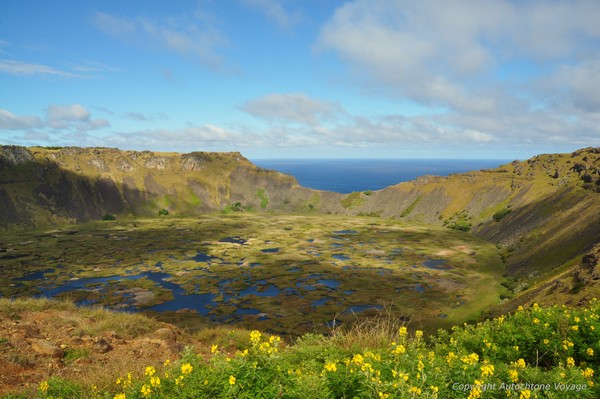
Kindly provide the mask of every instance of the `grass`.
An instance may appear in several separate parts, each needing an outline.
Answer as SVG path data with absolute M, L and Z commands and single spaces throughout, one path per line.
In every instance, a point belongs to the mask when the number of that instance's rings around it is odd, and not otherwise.
M 256 194 L 260 201 L 260 206 L 262 209 L 266 209 L 267 208 L 269 204 L 269 199 L 265 189 L 258 189 L 256 193 Z
M 143 376 L 137 377 L 126 373 L 115 380 L 112 386 L 96 389 L 68 380 L 53 377 L 40 383 L 37 394 L 43 398 L 55 397 L 122 398 L 194 398 L 199 397 L 222 398 L 412 398 L 594 398 L 599 396 L 598 375 L 600 344 L 600 304 L 594 299 L 585 307 L 577 309 L 557 305 L 545 308 L 534 305 L 530 308 L 475 324 L 458 326 L 429 335 L 419 330 L 411 331 L 387 314 L 381 314 L 377 320 L 356 325 L 352 330 L 336 331 L 330 337 L 308 333 L 289 345 L 284 345 L 278 337 L 255 331 L 247 332 L 239 349 L 225 349 L 213 342 L 209 354 L 200 354 L 189 348 L 183 352 L 179 360 L 147 365 Z

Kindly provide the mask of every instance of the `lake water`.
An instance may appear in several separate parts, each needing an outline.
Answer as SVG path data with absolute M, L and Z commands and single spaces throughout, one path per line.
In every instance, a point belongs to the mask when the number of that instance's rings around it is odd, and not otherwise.
M 486 159 L 482 160 L 430 159 L 259 159 L 251 161 L 263 168 L 276 170 L 294 176 L 303 187 L 345 193 L 369 190 L 378 190 L 401 182 L 413 180 L 419 176 L 428 175 L 446 176 L 450 174 L 461 173 L 477 170 L 495 168 L 512 160 L 494 160 Z

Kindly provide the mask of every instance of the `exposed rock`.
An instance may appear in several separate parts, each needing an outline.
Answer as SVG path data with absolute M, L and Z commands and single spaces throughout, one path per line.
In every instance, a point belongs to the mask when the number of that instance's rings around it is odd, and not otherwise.
M 590 272 L 593 279 L 600 279 L 600 244 L 596 244 L 592 249 L 592 250 L 585 255 L 582 260 L 582 265 Z
M 65 355 L 64 351 L 57 345 L 51 342 L 44 339 L 33 338 L 29 340 L 33 351 L 41 355 L 49 356 L 59 358 L 63 358 Z
M 22 332 L 25 338 L 42 338 L 39 327 L 35 325 L 31 324 L 20 324 L 14 327 L 16 328 L 16 329 Z
M 160 157 L 152 157 L 148 159 L 147 159 L 145 163 L 146 168 L 153 169 L 163 170 L 168 166 L 170 162 L 168 158 Z
M 110 173 L 110 169 L 104 161 L 105 160 L 99 159 L 93 159 L 87 162 L 89 163 L 89 164 L 102 172 L 108 173 L 109 171 Z
M 134 170 L 134 168 L 129 161 L 124 158 L 120 158 L 116 163 L 117 169 L 123 172 L 130 172 Z
M 98 353 L 102 353 L 101 354 L 109 352 L 113 349 L 112 345 L 105 339 L 104 338 L 100 338 L 95 341 L 95 342 L 93 346 L 93 350 Z
M 0 169 L 14 166 L 23 164 L 34 161 L 33 155 L 31 153 L 27 148 L 19 146 L 0 146 Z
M 211 161 L 211 158 L 207 154 L 200 152 L 195 152 L 191 153 L 182 155 L 180 160 L 181 168 L 187 170 L 199 171 L 203 169 L 202 164 Z

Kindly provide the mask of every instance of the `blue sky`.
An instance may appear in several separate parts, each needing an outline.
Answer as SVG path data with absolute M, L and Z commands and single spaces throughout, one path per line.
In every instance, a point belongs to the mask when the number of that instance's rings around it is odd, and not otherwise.
M 249 158 L 526 158 L 539 153 L 566 152 L 600 143 L 600 1 L 499 1 L 487 0 L 441 1 L 367 0 L 342 1 L 324 0 L 91 0 L 63 1 L 3 0 L 0 4 L 0 144 L 100 146 L 159 151 L 240 151 Z

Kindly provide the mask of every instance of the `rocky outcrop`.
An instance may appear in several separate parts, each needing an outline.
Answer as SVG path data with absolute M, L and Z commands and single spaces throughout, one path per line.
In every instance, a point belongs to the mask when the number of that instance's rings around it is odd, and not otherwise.
M 0 146 L 0 169 L 7 168 L 19 165 L 35 161 L 31 152 L 27 148 L 18 146 Z
M 585 255 L 582 260 L 582 264 L 583 268 L 589 272 L 592 279 L 596 280 L 600 278 L 600 244 L 596 244 L 592 249 L 592 250 Z

